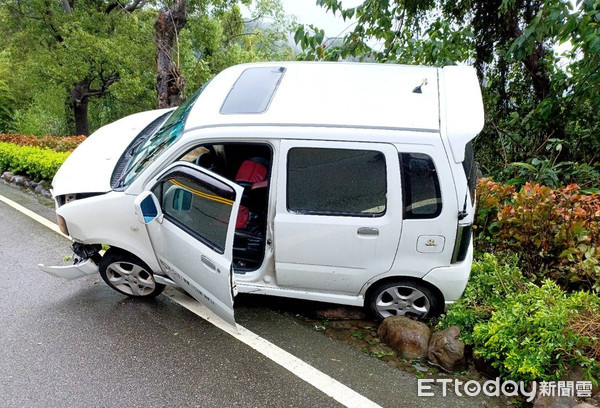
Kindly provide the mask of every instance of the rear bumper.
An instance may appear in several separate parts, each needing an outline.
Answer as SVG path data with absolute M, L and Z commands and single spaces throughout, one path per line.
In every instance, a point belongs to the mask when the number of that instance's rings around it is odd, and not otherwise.
M 43 271 L 55 277 L 64 278 L 62 279 L 72 280 L 97 273 L 99 272 L 99 267 L 90 259 L 81 262 L 73 265 L 63 266 L 46 266 L 42 264 L 38 264 L 38 267 Z
M 470 274 L 473 256 L 473 245 L 471 241 L 466 257 L 464 261 L 447 267 L 434 268 L 421 279 L 432 284 L 440 290 L 443 296 L 446 307 L 458 300 L 463 294 L 467 284 Z

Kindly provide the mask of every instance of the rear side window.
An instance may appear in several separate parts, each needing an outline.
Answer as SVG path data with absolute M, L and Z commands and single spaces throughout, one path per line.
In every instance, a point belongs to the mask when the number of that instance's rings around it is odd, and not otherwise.
M 434 163 L 430 156 L 418 153 L 400 153 L 400 163 L 403 191 L 404 219 L 420 219 L 435 218 L 441 213 L 442 207 L 442 202 L 438 176 Z
M 385 157 L 382 152 L 369 150 L 307 148 L 293 148 L 288 152 L 287 181 L 287 205 L 289 211 L 308 214 L 374 217 L 384 215 L 386 208 L 386 166 Z

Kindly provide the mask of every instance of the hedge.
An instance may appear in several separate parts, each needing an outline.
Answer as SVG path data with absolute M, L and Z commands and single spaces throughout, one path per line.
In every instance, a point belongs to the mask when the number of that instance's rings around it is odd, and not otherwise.
M 10 171 L 16 174 L 21 174 L 26 176 L 35 181 L 46 180 L 51 180 L 59 168 L 69 155 L 69 152 L 56 152 L 47 148 L 31 146 L 21 146 L 10 143 L 0 142 L 0 172 Z
M 84 136 L 47 136 L 41 137 L 18 134 L 0 134 L 0 142 L 4 142 L 11 143 L 23 146 L 30 146 L 45 147 L 58 152 L 65 152 L 73 150 L 87 138 Z
M 495 253 L 502 251 L 519 255 L 521 267 L 526 276 L 541 284 L 545 279 L 551 278 L 565 288 L 576 289 L 590 289 L 600 292 L 600 197 L 599 193 L 583 194 L 577 185 L 573 184 L 555 189 L 537 184 L 526 183 L 518 192 L 513 186 L 499 184 L 490 179 L 479 179 L 477 191 L 478 203 L 475 238 L 477 249 Z

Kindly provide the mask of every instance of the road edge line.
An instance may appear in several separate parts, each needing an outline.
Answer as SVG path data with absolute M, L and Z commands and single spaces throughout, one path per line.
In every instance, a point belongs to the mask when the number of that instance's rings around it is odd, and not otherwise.
M 306 382 L 345 406 L 351 408 L 381 408 L 380 406 L 359 393 L 319 370 L 297 357 L 242 326 L 237 325 L 237 330 L 232 326 L 224 321 L 202 304 L 175 289 L 168 288 L 163 294 L 193 313 L 245 344 Z
M 225 332 L 277 364 L 304 381 L 348 408 L 383 408 L 357 392 L 276 345 L 238 324 L 237 329 L 221 319 L 202 304 L 175 289 L 168 288 L 162 293 L 181 306 Z M 23 206 L 7 198 L 0 194 L 0 201 L 71 241 L 70 237 L 62 233 L 57 225 Z
M 72 240 L 70 237 L 61 232 L 57 224 L 52 222 L 32 211 L 14 201 L 7 198 L 0 194 L 0 201 L 6 204 L 16 210 L 20 212 L 48 228 L 67 239 Z

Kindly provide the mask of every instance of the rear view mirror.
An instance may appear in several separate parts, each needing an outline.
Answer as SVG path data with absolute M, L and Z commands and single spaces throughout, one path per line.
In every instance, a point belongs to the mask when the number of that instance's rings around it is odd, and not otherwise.
M 162 212 L 158 200 L 154 194 L 148 191 L 144 192 L 137 197 L 134 202 L 136 215 L 138 219 L 141 223 L 147 224 L 151 222 L 156 219 L 160 222 L 162 216 Z
M 191 209 L 192 195 L 190 191 L 183 189 L 177 189 L 174 194 L 173 201 L 172 205 L 174 210 L 179 211 L 188 211 Z

